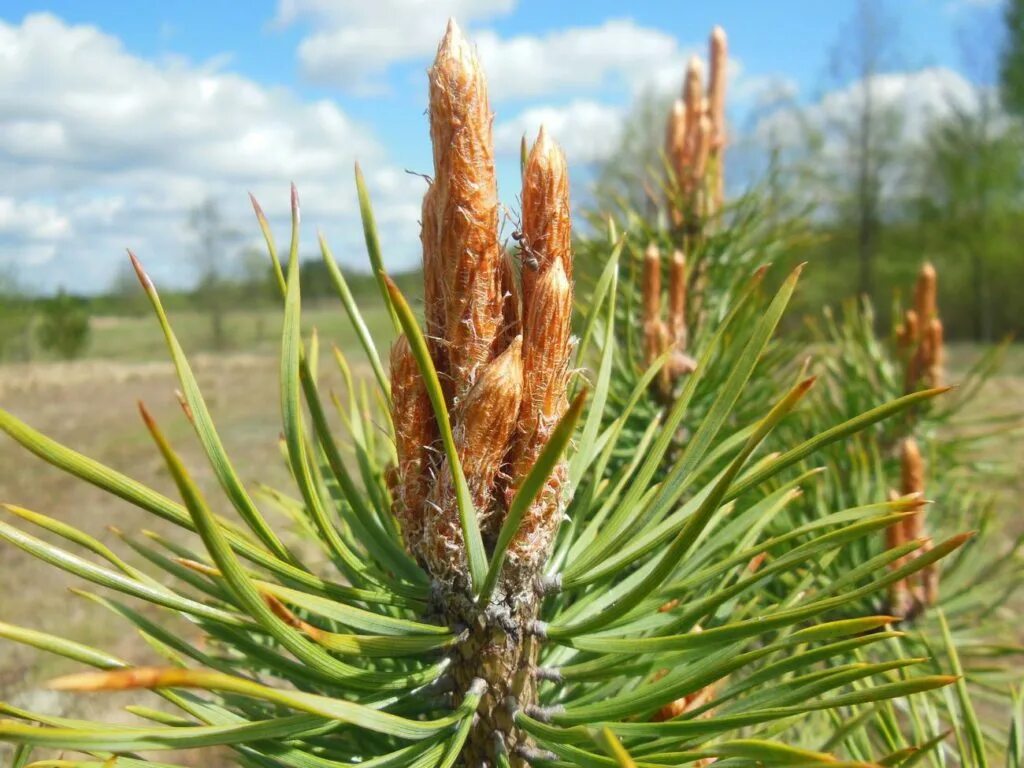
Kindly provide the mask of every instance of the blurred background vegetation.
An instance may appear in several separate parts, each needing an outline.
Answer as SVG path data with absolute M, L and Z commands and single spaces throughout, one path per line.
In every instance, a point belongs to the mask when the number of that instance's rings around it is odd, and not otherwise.
M 830 121 L 810 120 L 803 107 L 782 94 L 765 93 L 750 125 L 732 126 L 730 161 L 743 169 L 728 172 L 736 192 L 753 188 L 774 225 L 796 234 L 784 257 L 789 262 L 810 262 L 793 316 L 816 314 L 821 307 L 858 294 L 870 297 L 878 309 L 879 328 L 890 327 L 888 310 L 899 287 L 910 285 L 922 259 L 934 262 L 942 276 L 940 302 L 949 340 L 990 343 L 1024 331 L 1024 32 L 1024 0 L 1009 0 L 1000 19 L 962 32 L 964 64 L 977 84 L 950 94 L 947 111 L 924 116 L 880 96 L 885 72 L 901 60 L 899 29 L 889 21 L 883 3 L 863 0 L 840 29 L 824 67 L 833 85 L 853 82 L 859 91 L 852 110 Z M 126 258 L 124 267 L 103 295 L 78 296 L 69 284 L 56 296 L 34 296 L 22 289 L 14 272 L 0 273 L 0 362 L 33 361 L 90 357 L 147 360 L 162 359 L 162 341 Z M 270 269 L 261 253 L 248 251 L 244 238 L 225 224 L 217 199 L 200 201 L 181 224 L 192 245 L 187 255 L 198 278 L 191 289 L 164 296 L 191 351 L 270 350 L 277 342 L 277 308 Z M 638 211 L 645 207 L 642 179 L 659 166 L 667 104 L 652 97 L 638 100 L 613 158 L 594 168 L 574 169 L 576 205 L 589 209 L 626 198 Z M 326 308 L 334 289 L 319 259 L 311 251 L 302 269 L 303 290 L 312 324 L 344 336 L 334 301 Z M 348 280 L 374 323 L 373 279 L 354 270 Z M 420 281 L 412 274 L 402 276 L 403 288 L 415 296 Z M 902 130 L 909 121 L 924 121 L 924 131 Z M 787 126 L 776 136 L 770 126 Z

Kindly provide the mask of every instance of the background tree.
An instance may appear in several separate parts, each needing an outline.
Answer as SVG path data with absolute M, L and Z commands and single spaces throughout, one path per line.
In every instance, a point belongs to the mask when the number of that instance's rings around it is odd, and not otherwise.
M 1001 36 L 1001 20 L 996 14 L 978 14 L 961 29 L 963 67 L 975 84 L 969 95 L 951 96 L 949 114 L 932 125 L 918 154 L 916 213 L 921 251 L 942 262 L 944 270 L 952 279 L 945 284 L 969 288 L 949 292 L 943 298 L 954 332 L 969 333 L 976 340 L 990 341 L 1014 327 L 1024 293 L 1016 290 L 1017 278 L 1024 266 L 1019 247 L 1017 218 L 1022 206 L 1024 147 L 1017 122 L 1006 119 L 1006 107 L 1000 102 L 1011 94 L 985 85 L 996 82 L 1002 67 L 991 41 Z M 1005 29 L 1009 40 L 1013 30 Z
M 232 262 L 231 249 L 239 234 L 226 224 L 217 202 L 212 199 L 208 199 L 190 211 L 188 218 L 188 228 L 194 240 L 193 254 L 199 275 L 196 290 L 196 302 L 208 315 L 210 321 L 211 343 L 215 349 L 224 349 L 228 342 L 225 324 L 225 317 L 232 303 L 228 279 Z
M 72 359 L 80 355 L 88 343 L 90 328 L 87 301 L 67 294 L 62 287 L 56 295 L 43 303 L 41 317 L 37 330 L 37 336 L 40 346 L 64 359 Z
M 6 268 L 0 271 L 0 361 L 30 360 L 32 350 L 31 331 L 34 312 L 32 299 L 27 295 L 11 269 Z
M 1002 48 L 1002 59 L 1000 63 L 1000 82 L 1003 101 L 1006 109 L 1020 115 L 1024 115 L 1024 0 L 1006 0 L 1004 14 L 1006 34 Z
M 895 108 L 882 102 L 878 92 L 878 76 L 894 64 L 897 38 L 895 23 L 885 12 L 880 0 L 858 0 L 853 16 L 844 26 L 831 54 L 831 74 L 836 84 L 851 84 L 857 89 L 852 109 L 830 117 L 826 130 L 842 157 L 832 181 L 835 190 L 838 215 L 853 230 L 857 264 L 857 286 L 860 294 L 873 298 L 876 290 L 876 263 L 880 245 L 882 225 L 881 207 L 886 176 L 893 171 L 892 164 L 896 154 L 900 115 Z

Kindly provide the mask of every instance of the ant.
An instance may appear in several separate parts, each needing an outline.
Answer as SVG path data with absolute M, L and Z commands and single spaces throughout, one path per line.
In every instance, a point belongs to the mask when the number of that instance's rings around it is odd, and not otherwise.
M 540 267 L 540 262 L 537 256 L 533 250 L 529 245 L 523 232 L 517 229 L 511 233 L 511 237 L 519 244 L 521 253 L 521 262 L 534 271 L 538 271 Z

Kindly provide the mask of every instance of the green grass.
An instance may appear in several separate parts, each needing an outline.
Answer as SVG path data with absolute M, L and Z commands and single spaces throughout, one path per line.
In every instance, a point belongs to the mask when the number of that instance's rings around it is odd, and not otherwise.
M 92 332 L 88 346 L 83 354 L 84 358 L 142 362 L 167 360 L 166 345 L 156 321 L 150 314 L 138 316 L 96 316 L 91 319 Z M 282 310 L 267 307 L 254 310 L 240 310 L 229 312 L 225 318 L 227 345 L 225 350 L 257 355 L 276 355 L 279 347 Z M 306 336 L 316 327 L 323 342 L 336 344 L 345 351 L 358 349 L 358 343 L 342 308 L 337 302 L 325 302 L 303 308 L 303 332 Z M 171 320 L 183 346 L 190 353 L 214 351 L 210 318 L 204 313 L 193 311 L 171 311 Z M 384 354 L 393 336 L 385 308 L 370 305 L 362 310 L 367 325 Z

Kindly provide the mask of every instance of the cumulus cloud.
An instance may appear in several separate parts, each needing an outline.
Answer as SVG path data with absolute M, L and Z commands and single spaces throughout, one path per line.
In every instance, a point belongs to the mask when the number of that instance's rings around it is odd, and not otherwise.
M 661 88 L 677 88 L 681 82 L 683 63 L 696 46 L 683 48 L 672 35 L 625 18 L 608 20 L 598 25 L 569 27 L 544 34 L 503 37 L 492 29 L 480 25 L 514 9 L 517 0 L 377 0 L 280 0 L 276 18 L 277 25 L 309 24 L 310 30 L 300 43 L 297 56 L 304 73 L 315 81 L 363 94 L 381 87 L 390 66 L 410 61 L 429 61 L 448 17 L 454 17 L 469 30 L 488 75 L 492 100 L 525 99 L 618 86 L 634 91 L 654 84 Z
M 314 30 L 299 44 L 298 57 L 304 73 L 313 80 L 360 92 L 367 92 L 381 87 L 381 77 L 392 64 L 412 59 L 426 58 L 433 53 L 448 18 L 454 17 L 466 24 L 510 11 L 516 0 L 326 0 L 280 0 L 276 21 L 283 26 L 307 20 Z
M 295 179 L 304 195 L 304 220 L 347 235 L 346 246 L 358 246 L 351 168 L 356 157 L 364 162 L 387 240 L 398 249 L 414 240 L 421 183 L 394 168 L 370 132 L 328 101 L 304 102 L 285 89 L 269 88 L 212 66 L 177 62 L 154 63 L 127 52 L 120 40 L 92 26 L 70 25 L 53 15 L 28 15 L 20 25 L 0 23 L 0 44 L 5 64 L 0 70 L 0 171 L 15 196 L 0 197 L 0 261 L 18 267 L 24 282 L 46 288 L 73 275 L 75 289 L 102 290 L 121 263 L 125 245 L 136 249 L 157 278 L 182 286 L 194 278 L 183 224 L 189 209 L 209 196 L 221 202 L 231 224 L 246 233 L 254 230 L 244 191 L 250 189 L 260 198 L 270 215 L 283 219 L 287 209 L 288 182 Z M 342 255 L 351 249 L 335 246 Z
M 875 75 L 868 84 L 878 115 L 893 115 L 892 128 L 901 142 L 913 144 L 923 139 L 929 127 L 936 120 L 949 116 L 954 108 L 974 110 L 979 106 L 979 90 L 961 75 L 947 68 L 935 67 L 912 72 L 900 72 Z M 806 139 L 808 130 L 824 137 L 826 154 L 839 152 L 841 134 L 860 112 L 868 91 L 863 81 L 856 81 L 844 87 L 826 93 L 823 97 L 796 113 L 787 107 L 768 114 L 755 125 L 754 138 L 766 143 L 786 145 L 801 145 Z
M 524 135 L 532 142 L 540 126 L 544 125 L 562 147 L 570 165 L 591 163 L 606 158 L 617 147 L 623 125 L 623 110 L 596 101 L 578 100 L 563 106 L 543 106 L 527 109 L 514 118 L 498 125 L 495 130 L 495 146 L 497 152 L 510 155 L 519 153 L 521 140 Z
M 611 19 L 598 26 L 569 28 L 542 36 L 528 35 L 504 38 L 489 30 L 478 32 L 474 38 L 495 99 L 529 98 L 567 92 L 594 90 L 614 85 L 624 85 L 634 91 L 665 71 L 672 72 L 677 85 L 682 79 L 682 55 L 676 38 L 659 30 L 642 27 L 628 19 Z
M 973 84 L 951 69 L 935 67 L 911 72 L 898 72 L 875 75 L 870 81 L 856 81 L 825 94 L 815 102 L 794 109 L 794 103 L 783 100 L 778 110 L 766 110 L 750 132 L 751 148 L 764 156 L 768 147 L 796 158 L 803 156 L 813 136 L 815 144 L 814 179 L 805 178 L 801 188 L 808 200 L 827 201 L 835 194 L 835 179 L 850 178 L 852 138 L 858 135 L 858 123 L 869 85 L 877 125 L 886 147 L 900 147 L 910 151 L 925 140 L 935 123 L 958 113 L 976 114 L 992 93 Z M 885 163 L 880 172 L 881 194 L 889 199 L 895 199 L 911 180 L 904 165 L 898 162 Z M 998 132 L 1007 123 L 1004 115 L 995 114 L 991 128 Z

